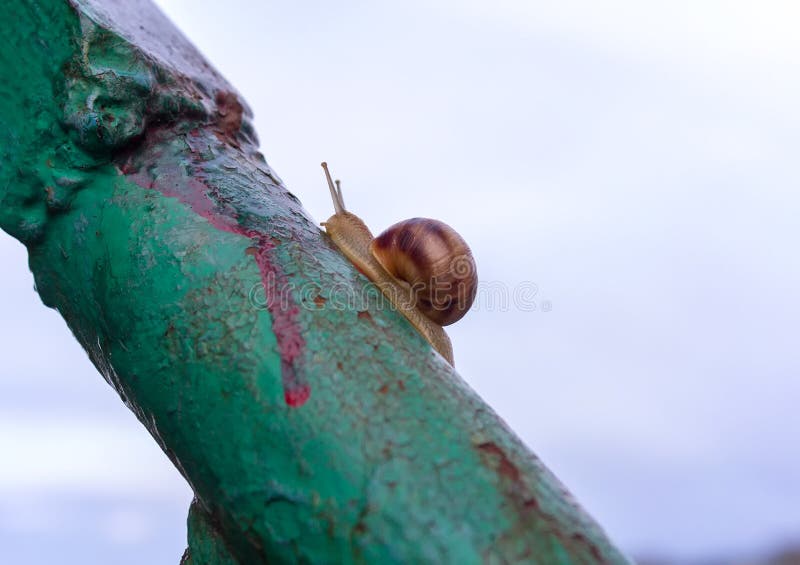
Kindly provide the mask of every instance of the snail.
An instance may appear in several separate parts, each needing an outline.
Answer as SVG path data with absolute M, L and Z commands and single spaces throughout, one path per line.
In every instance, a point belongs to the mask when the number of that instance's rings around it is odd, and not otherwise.
M 423 218 L 405 220 L 391 226 L 375 238 L 362 220 L 345 208 L 339 181 L 334 185 L 326 163 L 322 162 L 323 167 L 334 204 L 334 214 L 322 224 L 333 242 L 352 263 L 377 286 L 390 301 L 449 363 L 453 365 L 452 345 L 443 327 L 461 319 L 473 303 L 477 290 L 477 274 L 473 257 L 468 245 L 455 230 L 438 220 Z

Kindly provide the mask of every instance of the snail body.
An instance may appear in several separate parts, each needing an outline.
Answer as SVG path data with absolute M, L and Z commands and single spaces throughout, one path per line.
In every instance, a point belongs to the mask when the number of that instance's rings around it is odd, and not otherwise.
M 449 363 L 453 365 L 453 354 L 451 342 L 442 326 L 450 324 L 462 318 L 473 302 L 477 288 L 477 274 L 469 247 L 453 229 L 438 220 L 415 218 L 400 222 L 390 227 L 375 238 L 364 222 L 345 208 L 339 183 L 334 186 L 326 164 L 322 163 L 333 199 L 335 212 L 323 225 L 333 242 L 352 263 L 379 288 L 390 301 Z

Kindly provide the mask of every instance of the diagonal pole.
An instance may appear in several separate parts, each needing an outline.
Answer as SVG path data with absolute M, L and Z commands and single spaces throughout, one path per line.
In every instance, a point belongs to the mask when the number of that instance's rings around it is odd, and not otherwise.
M 148 0 L 8 0 L 0 26 L 0 227 L 26 244 L 38 291 L 46 306 L 57 308 L 104 378 L 112 385 L 191 485 L 196 496 L 189 515 L 189 544 L 184 563 L 250 565 L 271 562 L 468 563 L 624 563 L 628 562 L 543 465 L 452 369 L 331 245 L 259 153 L 248 110 L 238 95 Z

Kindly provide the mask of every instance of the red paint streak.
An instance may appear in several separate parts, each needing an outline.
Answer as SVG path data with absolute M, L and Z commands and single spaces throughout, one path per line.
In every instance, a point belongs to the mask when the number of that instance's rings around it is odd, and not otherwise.
M 284 395 L 286 404 L 291 407 L 298 407 L 303 405 L 307 401 L 310 396 L 311 391 L 309 385 L 302 385 L 293 389 L 285 388 Z
M 273 330 L 276 336 L 281 357 L 282 374 L 286 404 L 293 407 L 302 406 L 310 397 L 310 387 L 298 377 L 295 368 L 305 348 L 305 341 L 301 333 L 301 327 L 298 321 L 299 309 L 287 291 L 290 287 L 287 276 L 269 259 L 269 254 L 274 247 L 271 239 L 260 234 L 242 233 L 254 238 L 261 244 L 248 250 L 248 254 L 254 255 L 262 275 L 267 307 L 273 317 Z
M 219 230 L 244 236 L 253 240 L 255 245 L 247 250 L 248 255 L 253 255 L 259 268 L 266 297 L 266 306 L 272 317 L 272 328 L 275 333 L 281 358 L 281 372 L 285 402 L 289 407 L 300 407 L 310 398 L 311 388 L 297 373 L 296 369 L 306 345 L 298 319 L 299 309 L 287 289 L 291 288 L 288 277 L 271 259 L 270 255 L 275 246 L 273 239 L 268 234 L 240 226 L 236 220 L 219 212 L 215 202 L 209 196 L 211 187 L 194 177 L 187 177 L 176 164 L 173 170 L 159 170 L 156 177 L 141 171 L 134 172 L 125 167 L 120 170 L 137 184 L 145 188 L 157 190 L 165 196 L 176 198 Z

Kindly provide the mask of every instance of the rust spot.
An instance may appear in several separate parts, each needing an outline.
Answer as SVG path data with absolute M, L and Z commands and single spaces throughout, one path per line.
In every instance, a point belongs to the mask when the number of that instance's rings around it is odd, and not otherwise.
M 218 116 L 217 123 L 220 128 L 220 133 L 231 141 L 235 143 L 235 137 L 242 125 L 243 106 L 239 101 L 235 93 L 228 91 L 221 91 L 216 94 L 217 112 Z
M 372 320 L 372 318 L 368 311 L 359 311 L 357 315 L 358 319 L 365 320 Z
M 383 384 L 378 390 L 379 393 L 382 394 L 386 394 L 389 390 L 389 385 L 387 384 Z
M 138 171 L 136 166 L 130 158 L 122 164 L 119 168 L 120 172 L 124 175 L 129 175 L 134 173 Z
M 252 256 L 258 256 L 260 250 L 256 247 L 248 247 L 245 251 L 246 254 Z
M 406 389 L 405 385 L 403 380 L 399 380 L 397 381 L 398 387 L 401 391 L 405 391 Z
M 537 499 L 532 497 L 524 501 L 524 507 L 527 509 L 531 509 L 537 511 L 541 510 Z
M 501 536 L 500 543 L 506 543 L 516 538 L 532 519 L 541 520 L 548 534 L 557 539 L 570 555 L 587 557 L 591 553 L 593 563 L 607 563 L 600 548 L 584 533 L 569 531 L 566 524 L 560 523 L 558 519 L 544 512 L 536 496 L 526 484 L 520 471 L 504 450 L 494 442 L 488 441 L 476 445 L 485 464 L 496 471 L 501 480 L 504 490 L 521 518 L 518 525 Z M 583 557 L 579 562 L 586 562 Z
M 519 470 L 509 458 L 503 450 L 493 442 L 486 442 L 478 445 L 478 447 L 482 452 L 489 454 L 497 458 L 497 470 L 499 474 L 506 477 L 512 481 L 516 482 L 520 480 L 520 474 Z
M 323 296 L 317 295 L 313 300 L 314 304 L 319 307 L 323 307 L 327 300 Z
M 580 533 L 574 533 L 571 537 L 576 543 L 588 547 L 590 552 L 597 563 L 605 563 L 605 560 L 602 555 L 598 547 L 593 543 L 584 535 Z

